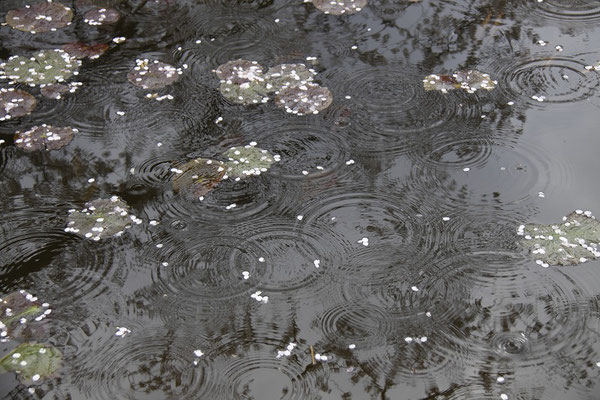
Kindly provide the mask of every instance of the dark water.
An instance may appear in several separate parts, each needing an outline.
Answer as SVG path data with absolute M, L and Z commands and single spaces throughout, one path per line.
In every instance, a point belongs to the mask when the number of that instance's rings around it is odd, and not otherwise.
M 576 208 L 600 212 L 598 179 L 600 139 L 600 73 L 583 68 L 600 61 L 600 0 L 432 1 L 371 1 L 361 12 L 348 16 L 326 15 L 302 1 L 250 1 L 134 0 L 112 3 L 124 16 L 115 26 L 89 27 L 77 17 L 71 27 L 35 36 L 0 26 L 1 58 L 75 41 L 106 41 L 123 35 L 128 40 L 94 61 L 85 61 L 77 80 L 84 83 L 78 92 L 59 101 L 40 98 L 32 115 L 0 124 L 0 175 L 0 294 L 24 288 L 52 305 L 49 341 L 66 357 L 60 373 L 33 386 L 20 386 L 13 373 L 0 376 L 4 399 L 500 399 L 600 399 L 600 263 L 594 260 L 575 267 L 541 268 L 516 245 L 516 227 L 525 222 L 552 223 Z M 303 117 L 287 114 L 271 104 L 249 107 L 230 104 L 220 95 L 213 69 L 230 59 L 245 58 L 270 66 L 286 62 L 308 62 L 305 57 L 316 57 L 317 81 L 334 93 L 334 103 L 321 114 Z M 200 203 L 174 194 L 168 173 L 172 161 L 212 156 L 251 140 L 282 157 L 268 173 L 239 182 L 223 183 Z M 94 198 L 121 195 L 144 221 L 119 238 L 93 243 L 63 231 L 68 210 Z M 143 57 L 188 67 L 178 82 L 160 92 L 175 97 L 158 103 L 127 82 L 126 73 Z M 448 73 L 458 68 L 483 70 L 499 81 L 496 90 L 476 94 L 424 92 L 421 79 L 431 73 Z M 80 133 L 66 148 L 46 153 L 25 153 L 13 146 L 13 131 L 42 123 L 79 128 Z M 0 15 L 27 3 L 20 0 L 1 0 Z M 270 299 L 265 305 L 250 297 L 257 290 Z M 297 344 L 289 356 L 276 357 L 291 342 Z M 311 347 L 328 360 L 312 362 Z M 117 327 L 127 327 L 132 333 L 116 337 Z M 2 342 L 3 355 L 16 345 Z

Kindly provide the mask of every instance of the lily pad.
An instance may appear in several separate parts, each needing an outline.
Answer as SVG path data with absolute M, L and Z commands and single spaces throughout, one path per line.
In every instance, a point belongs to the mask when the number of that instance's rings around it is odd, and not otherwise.
M 227 176 L 235 179 L 255 175 L 259 175 L 263 172 L 267 171 L 275 161 L 277 161 L 278 157 L 272 155 L 266 150 L 256 147 L 254 142 L 246 146 L 232 147 L 226 151 L 223 155 L 229 159 L 225 163 Z
M 470 93 L 474 93 L 478 89 L 492 90 L 496 87 L 497 82 L 491 79 L 490 75 L 474 70 L 470 70 L 466 71 L 458 71 L 451 75 L 439 75 L 433 74 L 426 77 L 423 80 L 425 91 L 436 90 L 446 93 L 448 91 L 456 89 L 463 89 Z
M 315 7 L 326 14 L 340 15 L 345 14 L 353 14 L 360 11 L 368 4 L 368 0 L 311 0 Z
M 6 22 L 13 28 L 22 31 L 33 33 L 33 34 L 51 31 L 55 31 L 70 24 L 73 17 L 73 13 L 71 9 L 59 3 L 51 2 L 41 2 L 18 9 L 8 11 L 6 15 Z
M 264 81 L 263 68 L 258 62 L 240 59 L 236 60 L 233 60 L 219 66 L 215 71 L 219 79 L 223 82 L 237 84 L 241 84 L 249 82 Z
M 32 86 L 57 82 L 62 82 L 77 74 L 81 61 L 77 60 L 61 49 L 55 49 L 51 50 L 42 50 L 36 53 L 30 58 L 22 56 L 11 56 L 6 63 L 0 64 L 0 66 L 4 71 L 5 77 L 14 81 L 28 84 Z
M 176 192 L 183 193 L 189 193 L 196 197 L 204 195 L 212 190 L 221 180 L 226 172 L 225 164 L 219 161 L 202 158 L 198 158 L 191 161 L 178 165 L 170 170 L 175 173 L 173 180 L 173 188 Z
M 537 263 L 545 268 L 551 265 L 574 265 L 600 257 L 600 224 L 589 211 L 577 210 L 564 217 L 561 224 L 542 225 L 534 224 L 521 225 L 516 233 L 524 238 L 520 242 L 524 248 L 529 250 L 531 255 L 535 257 Z
M 267 89 L 281 90 L 287 87 L 293 87 L 302 85 L 312 81 L 315 74 L 314 70 L 310 70 L 303 64 L 281 64 L 269 69 L 265 77 L 267 84 Z
M 5 338 L 14 337 L 24 339 L 22 338 L 42 337 L 45 333 L 40 323 L 50 313 L 49 304 L 45 303 L 41 304 L 37 298 L 23 290 L 2 297 L 0 301 L 0 337 Z
M 95 8 L 85 13 L 84 18 L 84 22 L 90 25 L 95 25 L 112 24 L 117 22 L 120 18 L 120 13 L 116 10 L 112 8 Z
M 62 364 L 63 357 L 61 352 L 53 346 L 34 342 L 28 342 L 20 345 L 0 360 L 0 372 L 16 372 L 20 381 L 24 384 L 30 384 L 45 378 L 53 376 Z
M 27 151 L 47 150 L 47 151 L 59 149 L 70 143 L 73 138 L 74 134 L 79 132 L 76 128 L 66 127 L 55 127 L 44 124 L 40 126 L 35 126 L 26 131 L 19 131 L 15 132 L 15 142 L 16 146 Z
M 129 206 L 121 199 L 117 196 L 113 196 L 109 199 L 97 199 L 86 203 L 84 209 L 80 211 L 70 210 L 67 226 L 64 232 L 71 232 L 95 241 L 112 236 L 121 236 L 125 229 L 128 229 L 134 223 L 139 225 L 142 221 L 130 213 Z
M 219 89 L 223 96 L 225 98 L 233 103 L 247 105 L 266 103 L 269 99 L 268 92 L 263 82 L 257 81 L 247 82 L 241 84 L 237 84 L 225 82 L 222 82 Z
M 103 54 L 109 49 L 109 45 L 103 43 L 93 44 L 87 44 L 79 42 L 70 43 L 63 46 L 62 49 L 68 53 L 68 54 L 77 59 L 89 58 L 90 59 L 95 59 L 99 57 Z
M 61 99 L 63 94 L 68 93 L 73 93 L 83 84 L 80 82 L 71 82 L 68 84 L 60 84 L 58 83 L 54 84 L 42 85 L 40 86 L 41 90 L 40 91 L 43 96 L 48 98 L 58 100 L 56 99 Z
M 128 73 L 127 77 L 130 82 L 135 85 L 147 89 L 157 89 L 162 88 L 175 82 L 179 79 L 179 75 L 182 74 L 182 70 L 173 66 L 156 60 L 150 61 L 147 59 L 136 59 L 136 67 Z
M 36 104 L 36 100 L 34 96 L 26 92 L 12 88 L 0 88 L 0 121 L 2 121 L 17 117 L 21 117 L 30 113 L 34 108 Z
M 333 98 L 331 92 L 326 88 L 314 83 L 309 83 L 295 87 L 289 87 L 282 90 L 277 94 L 275 101 L 277 106 L 286 110 L 286 112 L 298 115 L 317 114 L 328 107 L 332 102 Z

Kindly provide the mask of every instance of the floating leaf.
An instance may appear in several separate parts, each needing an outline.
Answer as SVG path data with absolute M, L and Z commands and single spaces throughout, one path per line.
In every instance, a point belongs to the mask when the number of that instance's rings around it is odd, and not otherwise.
M 35 126 L 26 131 L 19 131 L 15 132 L 15 142 L 16 146 L 27 151 L 47 150 L 47 151 L 61 148 L 70 143 L 74 135 L 79 130 L 69 127 L 54 127 L 44 124 L 40 126 Z
M 52 99 L 58 99 L 62 98 L 62 94 L 69 93 L 73 93 L 81 86 L 82 82 L 72 82 L 68 84 L 55 84 L 41 85 L 41 89 L 40 91 L 43 96 Z
M 352 14 L 358 12 L 368 4 L 368 0 L 311 0 L 315 7 L 326 14 L 340 15 L 345 14 Z
M 272 155 L 266 150 L 255 147 L 255 143 L 254 142 L 248 145 L 237 147 L 233 147 L 227 150 L 223 155 L 229 159 L 225 164 L 227 168 L 226 173 L 227 176 L 235 179 L 242 178 L 253 175 L 259 175 L 269 169 L 273 162 L 277 161 L 278 157 Z
M 53 346 L 49 345 L 32 342 L 28 342 L 20 345 L 0 360 L 0 371 L 7 372 L 9 371 L 16 372 L 20 381 L 24 384 L 30 384 L 44 378 L 53 376 L 61 366 L 63 357 L 60 351 Z
M 466 71 L 458 71 L 451 75 L 439 75 L 433 74 L 425 77 L 423 81 L 425 90 L 437 90 L 445 93 L 450 90 L 459 89 L 463 89 L 470 93 L 472 93 L 479 89 L 492 90 L 496 87 L 497 82 L 491 79 L 490 75 L 474 70 L 470 70 Z
M 39 323 L 51 312 L 47 303 L 40 304 L 37 298 L 23 290 L 2 297 L 0 301 L 0 337 L 4 338 L 15 337 L 22 338 L 43 337 L 45 332 Z
M 185 193 L 190 193 L 196 197 L 204 195 L 212 190 L 221 180 L 225 173 L 225 164 L 219 161 L 202 158 L 198 158 L 183 164 L 181 164 L 171 169 L 175 174 L 173 181 L 173 188 L 176 192 Z
M 316 74 L 313 70 L 309 70 L 304 64 L 281 64 L 269 69 L 265 77 L 267 83 L 267 89 L 272 89 L 268 85 L 271 85 L 274 89 L 272 90 L 281 90 L 287 87 L 293 87 L 302 85 L 308 82 L 312 82 L 313 78 Z
M 84 17 L 84 21 L 90 25 L 95 25 L 112 24 L 117 22 L 120 18 L 120 13 L 116 10 L 112 8 L 95 8 L 85 13 Z
M 108 44 L 101 43 L 90 45 L 84 43 L 78 42 L 73 43 L 68 43 L 61 48 L 74 58 L 81 59 L 88 57 L 90 59 L 95 59 L 99 57 L 106 52 L 109 48 Z
M 6 63 L 0 64 L 4 71 L 6 77 L 17 82 L 30 84 L 31 86 L 65 81 L 73 75 L 77 74 L 77 70 L 81 64 L 81 61 L 77 60 L 61 49 L 55 49 L 51 50 L 42 50 L 36 53 L 30 58 L 22 56 L 11 56 Z
M 218 67 L 215 72 L 221 81 L 236 84 L 241 84 L 249 82 L 260 81 L 264 81 L 263 71 L 263 67 L 255 61 L 251 61 L 240 59 L 230 61 Z
M 59 3 L 49 2 L 42 2 L 14 10 L 8 11 L 6 15 L 6 22 L 13 28 L 22 31 L 33 33 L 33 34 L 57 30 L 70 24 L 73 17 L 73 13 L 71 9 Z
M 109 199 L 97 199 L 86 203 L 85 207 L 82 211 L 70 210 L 70 213 L 65 231 L 75 233 L 86 238 L 96 241 L 111 236 L 121 236 L 125 229 L 129 228 L 133 222 L 137 224 L 143 222 L 133 215 L 129 213 L 129 206 L 121 199 L 117 196 L 113 196 Z
M 566 216 L 561 224 L 543 225 L 533 224 L 521 225 L 516 233 L 524 238 L 520 242 L 535 258 L 537 263 L 545 267 L 552 265 L 574 265 L 585 262 L 590 259 L 600 258 L 600 224 L 589 211 L 578 210 Z
M 158 89 L 174 83 L 179 79 L 179 75 L 182 74 L 182 70 L 171 65 L 155 60 L 152 62 L 146 59 L 136 59 L 136 67 L 128 73 L 127 77 L 130 82 L 135 85 L 147 89 Z
M 24 116 L 30 113 L 36 105 L 36 100 L 34 96 L 26 92 L 12 88 L 0 88 L 0 121 L 8 120 L 12 118 Z
M 327 108 L 332 102 L 332 96 L 330 91 L 326 88 L 314 83 L 309 83 L 295 87 L 288 87 L 279 92 L 275 100 L 277 106 L 286 110 L 286 112 L 298 115 L 315 114 L 322 110 Z
M 269 99 L 267 90 L 263 82 L 256 81 L 239 84 L 235 84 L 226 82 L 222 82 L 220 86 L 220 90 L 223 96 L 228 100 L 234 103 L 239 104 L 248 105 L 264 103 L 268 102 Z

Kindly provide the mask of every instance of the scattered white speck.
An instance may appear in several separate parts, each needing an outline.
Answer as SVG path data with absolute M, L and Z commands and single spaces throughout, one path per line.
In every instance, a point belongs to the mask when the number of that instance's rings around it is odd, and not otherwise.
M 200 357 L 201 357 L 205 354 L 201 351 L 203 350 L 198 349 L 196 350 L 194 350 L 194 355 L 199 358 Z
M 503 393 L 503 394 L 500 395 L 500 399 L 503 400 L 508 400 L 508 395 L 507 395 Z
M 317 259 L 313 261 L 313 262 L 315 266 L 315 268 L 319 268 L 320 266 L 320 260 Z
M 125 327 L 117 327 L 117 331 L 115 334 L 115 335 L 120 337 L 124 337 L 126 334 L 131 333 L 131 330 Z
M 303 215 L 299 215 L 295 218 L 300 221 L 303 219 Z
M 244 280 L 248 280 L 250 276 L 250 273 L 248 271 L 244 271 L 242 272 L 243 278 Z
M 413 338 L 411 337 L 406 337 L 405 340 L 406 343 L 411 343 L 413 340 Z
M 96 180 L 93 178 L 89 178 L 88 181 L 90 183 L 92 183 Z
M 411 290 L 417 292 L 419 291 L 418 287 L 414 286 L 413 287 L 412 285 Z
M 236 203 L 233 203 L 225 207 L 228 210 L 232 209 L 236 207 Z
M 40 379 L 40 375 L 38 374 L 36 374 L 32 376 L 32 380 L 34 381 L 38 381 Z
M 464 168 L 463 169 L 464 172 L 469 172 L 470 170 L 470 168 L 468 167 L 466 167 Z
M 351 159 L 347 161 L 346 160 L 346 165 L 351 165 L 355 163 L 356 162 L 352 159 Z
M 514 101 L 511 101 L 507 102 L 507 105 L 511 106 L 514 105 Z
M 443 217 L 442 220 L 444 221 L 448 221 L 451 219 L 448 217 Z
M 356 346 L 355 344 L 351 344 L 347 347 L 351 350 L 353 350 L 357 347 Z
M 540 192 L 542 191 L 538 192 L 538 197 L 543 198 L 545 198 L 545 196 L 544 192 Z
M 162 145 L 161 141 L 160 143 L 159 141 L 157 144 L 157 147 L 161 147 Z
M 369 244 L 369 239 L 366 237 L 364 237 L 357 242 L 364 245 L 364 246 L 368 246 Z
M 497 379 L 498 384 L 499 383 L 503 383 L 505 382 L 505 378 L 501 376 L 500 375 Z
M 275 21 L 274 19 L 275 23 L 279 23 L 280 19 L 275 19 Z
M 260 257 L 258 260 L 259 262 L 264 263 L 265 261 L 264 257 Z

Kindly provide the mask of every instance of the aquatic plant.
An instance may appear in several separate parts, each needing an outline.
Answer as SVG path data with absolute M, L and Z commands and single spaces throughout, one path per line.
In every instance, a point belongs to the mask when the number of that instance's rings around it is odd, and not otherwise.
M 315 7 L 326 14 L 340 15 L 345 14 L 352 14 L 360 11 L 368 4 L 368 0 L 306 0 L 306 2 L 312 2 Z
M 97 199 L 86 203 L 84 208 L 80 211 L 73 209 L 68 211 L 70 214 L 67 220 L 67 226 L 64 232 L 71 232 L 95 241 L 109 237 L 116 236 L 121 236 L 125 229 L 128 229 L 132 223 L 140 224 L 142 221 L 130 213 L 130 209 L 126 202 L 121 199 L 117 196 L 113 196 L 109 199 Z
M 70 143 L 74 135 L 79 131 L 75 128 L 69 127 L 54 127 L 50 125 L 44 124 L 40 126 L 34 126 L 25 131 L 19 131 L 15 132 L 15 145 L 27 151 L 50 150 L 60 149 Z
M 36 100 L 34 96 L 24 91 L 13 89 L 15 88 L 0 88 L 0 121 L 4 121 L 12 118 L 25 116 L 33 110 L 36 104 Z
M 128 73 L 127 77 L 130 82 L 135 85 L 147 89 L 160 89 L 177 81 L 182 73 L 182 70 L 171 65 L 155 60 L 151 61 L 147 59 L 136 59 L 136 67 Z
M 178 165 L 170 170 L 175 174 L 173 181 L 173 187 L 174 191 L 182 193 L 190 193 L 195 196 L 202 196 L 211 191 L 221 180 L 225 173 L 225 164 L 219 161 L 203 158 L 198 158 Z
M 227 176 L 235 179 L 255 175 L 259 175 L 263 172 L 267 171 L 275 161 L 278 161 L 279 157 L 271 155 L 268 151 L 257 147 L 255 141 L 245 146 L 232 147 L 222 154 L 229 159 L 225 163 Z
M 29 342 L 21 344 L 16 348 L 10 352 L 0 360 L 0 373 L 9 372 L 11 371 L 16 373 L 20 381 L 24 384 L 30 384 L 44 378 L 53 376 L 62 364 L 63 357 L 61 352 L 56 348 L 50 345 L 33 342 Z
M 95 59 L 99 57 L 103 54 L 109 49 L 109 45 L 104 43 L 93 44 L 87 44 L 79 42 L 75 42 L 64 45 L 62 48 L 65 51 L 71 56 L 77 59 L 89 58 L 90 59 Z
M 53 49 L 51 50 L 41 50 L 29 58 L 19 55 L 10 57 L 7 62 L 0 65 L 4 73 L 0 78 L 9 79 L 15 82 L 25 83 L 32 86 L 57 82 L 62 82 L 77 74 L 77 71 L 81 64 L 81 61 L 77 60 L 61 49 Z
M 116 10 L 112 8 L 107 8 L 99 7 L 93 9 L 86 12 L 84 16 L 84 22 L 90 25 L 95 25 L 112 24 L 117 22 L 120 18 L 120 13 Z
M 315 72 L 302 64 L 281 64 L 270 68 L 267 73 L 263 75 L 263 67 L 255 61 L 238 59 L 226 63 L 218 67 L 215 71 L 221 82 L 220 91 L 225 98 L 233 103 L 247 105 L 265 103 L 269 101 L 272 95 L 276 95 L 276 104 L 294 114 L 298 115 L 315 114 L 329 106 L 332 101 L 332 96 L 328 89 L 312 82 Z
M 332 95 L 328 88 L 312 83 L 308 83 L 303 85 L 288 87 L 280 91 L 276 96 L 275 103 L 278 107 L 283 108 L 289 113 L 300 115 L 315 114 L 327 108 L 332 102 Z
M 48 303 L 42 303 L 38 302 L 38 298 L 23 290 L 3 296 L 0 300 L 0 337 L 4 339 L 14 337 L 23 339 L 24 338 L 40 337 L 44 336 L 44 331 L 42 325 L 36 324 L 44 320 L 47 315 L 51 313 Z
M 73 17 L 73 13 L 71 9 L 59 3 L 48 1 L 26 6 L 22 8 L 8 11 L 6 15 L 6 23 L 13 28 L 21 31 L 28 32 L 33 34 L 51 31 L 55 31 L 70 24 Z
M 42 85 L 40 87 L 40 91 L 43 96 L 52 99 L 61 99 L 63 94 L 68 93 L 73 93 L 83 84 L 80 82 L 72 82 L 68 84 L 59 84 L 61 83 Z
M 288 87 L 296 87 L 313 81 L 313 77 L 317 74 L 314 70 L 308 68 L 303 64 L 298 63 L 296 64 L 282 64 L 269 68 L 269 69 L 265 77 L 268 86 L 270 85 L 278 90 L 284 89 Z
M 448 91 L 456 89 L 462 89 L 470 93 L 474 93 L 478 89 L 492 90 L 496 87 L 497 81 L 491 79 L 490 75 L 474 70 L 468 70 L 466 71 L 458 71 L 451 75 L 441 75 L 433 74 L 425 77 L 423 80 L 424 87 L 426 91 L 437 90 L 445 93 Z
M 516 233 L 524 238 L 520 241 L 521 246 L 529 251 L 539 265 L 546 267 L 553 265 L 574 265 L 600 257 L 600 224 L 590 211 L 577 210 L 562 218 L 563 223 L 547 225 L 535 224 L 520 225 Z

